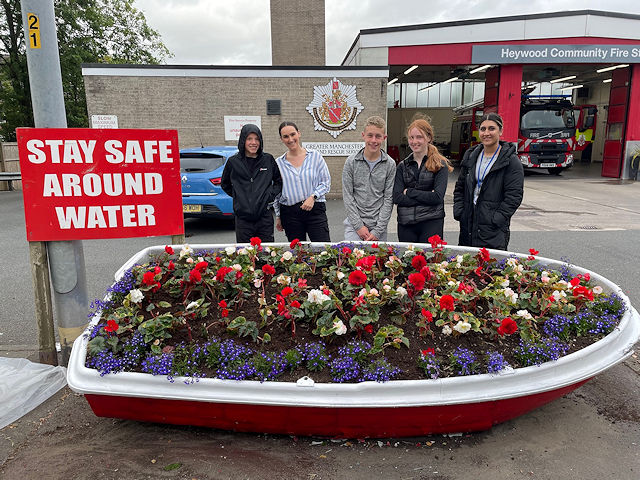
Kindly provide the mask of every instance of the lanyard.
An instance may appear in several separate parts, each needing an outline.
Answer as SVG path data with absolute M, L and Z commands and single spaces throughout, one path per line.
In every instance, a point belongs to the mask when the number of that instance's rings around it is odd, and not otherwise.
M 477 173 L 477 182 L 478 188 L 481 188 L 483 182 L 487 175 L 489 168 L 494 164 L 494 159 L 502 147 L 500 146 L 494 153 L 485 167 L 482 176 L 481 171 L 482 163 L 484 159 L 484 150 L 481 154 L 481 158 L 478 164 Z

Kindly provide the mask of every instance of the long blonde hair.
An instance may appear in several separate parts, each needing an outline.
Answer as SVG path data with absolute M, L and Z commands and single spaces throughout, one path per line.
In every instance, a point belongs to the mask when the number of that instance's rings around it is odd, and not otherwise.
M 428 143 L 427 148 L 427 157 L 425 165 L 426 169 L 434 173 L 440 170 L 443 166 L 447 167 L 449 172 L 453 171 L 453 168 L 448 161 L 439 151 L 436 146 L 431 143 Z M 430 123 L 425 118 L 417 118 L 409 126 L 407 130 L 407 137 L 409 137 L 409 133 L 413 128 L 417 128 L 419 130 L 427 137 L 433 141 L 434 135 L 433 129 Z

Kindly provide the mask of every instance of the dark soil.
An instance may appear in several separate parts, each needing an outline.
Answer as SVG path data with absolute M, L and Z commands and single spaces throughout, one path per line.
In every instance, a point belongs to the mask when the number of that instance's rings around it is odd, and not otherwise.
M 316 326 L 299 320 L 295 324 L 295 334 L 292 334 L 292 325 L 273 322 L 260 328 L 260 336 L 268 332 L 271 338 L 269 343 L 255 342 L 250 336 L 240 337 L 226 329 L 230 320 L 240 315 L 260 326 L 264 322 L 259 312 L 258 295 L 252 294 L 243 301 L 241 308 L 230 310 L 228 317 L 222 320 L 220 310 L 212 299 L 208 318 L 189 321 L 189 325 L 176 330 L 163 346 L 175 347 L 181 344 L 204 343 L 212 338 L 231 339 L 258 352 L 282 352 L 307 343 L 323 341 L 331 358 L 335 358 L 340 347 L 354 340 L 363 340 L 371 344 L 378 328 L 391 323 L 391 307 L 383 306 L 372 333 L 361 330 L 357 332 L 350 331 L 340 336 L 333 335 L 323 339 L 311 332 Z M 485 353 L 490 351 L 501 353 L 506 363 L 514 367 L 520 366 L 513 352 L 520 342 L 519 334 L 500 336 L 470 331 L 462 335 L 443 335 L 439 327 L 431 326 L 431 331 L 422 334 L 413 319 L 399 326 L 409 340 L 409 348 L 403 345 L 398 348 L 389 346 L 371 359 L 383 356 L 392 365 L 400 369 L 401 373 L 393 379 L 400 380 L 427 379 L 424 371 L 417 364 L 423 350 L 433 348 L 441 365 L 440 377 L 456 376 L 448 364 L 448 358 L 459 346 L 476 353 L 479 364 L 478 373 L 487 372 Z M 317 382 L 331 382 L 329 367 L 319 371 L 310 371 L 302 364 L 296 370 L 283 372 L 276 381 L 294 382 L 307 374 Z M 596 336 L 576 337 L 570 345 L 567 354 L 577 351 L 600 339 Z M 319 288 L 323 283 L 322 274 L 305 275 L 309 288 Z M 266 299 L 273 299 L 280 290 L 279 286 L 272 283 L 265 286 Z M 161 290 L 153 298 L 154 303 L 165 300 L 174 305 L 176 300 Z M 213 371 L 203 366 L 202 371 L 207 377 L 215 376 Z M 150 300 L 145 298 L 142 309 L 148 319 L 152 315 L 144 309 Z M 406 317 L 417 318 L 420 314 L 416 312 Z

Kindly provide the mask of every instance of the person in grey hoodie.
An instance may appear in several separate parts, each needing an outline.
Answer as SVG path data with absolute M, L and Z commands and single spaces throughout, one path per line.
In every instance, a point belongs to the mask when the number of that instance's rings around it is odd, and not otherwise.
M 366 146 L 358 152 L 348 157 L 343 168 L 342 181 L 343 198 L 347 217 L 344 221 L 344 239 L 348 241 L 387 241 L 387 226 L 391 216 L 393 207 L 393 189 L 396 167 L 395 161 L 380 149 L 387 136 L 385 132 L 386 122 L 378 115 L 367 118 L 362 136 Z

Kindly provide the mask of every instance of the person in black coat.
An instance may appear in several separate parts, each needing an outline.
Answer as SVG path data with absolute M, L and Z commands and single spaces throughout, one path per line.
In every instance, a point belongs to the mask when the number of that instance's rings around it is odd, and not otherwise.
M 274 242 L 274 221 L 273 214 L 270 208 L 275 198 L 282 191 L 282 181 L 279 169 L 272 155 L 262 151 L 263 140 L 262 133 L 256 125 L 248 124 L 242 127 L 238 142 L 238 153 L 229 158 L 223 171 L 221 182 L 221 187 L 227 194 L 233 198 L 233 205 L 235 224 L 236 241 L 240 243 L 248 243 L 252 237 L 258 237 L 265 242 Z
M 482 247 L 507 250 L 510 234 L 510 221 L 523 199 L 524 171 L 517 155 L 517 149 L 513 144 L 499 140 L 503 130 L 503 120 L 497 113 L 489 113 L 482 117 L 479 133 L 482 144 L 466 152 L 461 163 L 461 170 L 454 189 L 454 204 L 453 209 L 454 217 L 460 224 L 459 245 Z
M 393 202 L 397 205 L 398 237 L 400 242 L 416 242 L 427 243 L 429 238 L 435 235 L 443 236 L 444 219 L 445 215 L 444 204 L 444 199 L 448 178 L 448 173 L 453 169 L 432 143 L 434 135 L 431 124 L 425 119 L 420 118 L 413 121 L 407 130 L 408 140 L 412 153 L 405 159 L 397 165 L 393 193 Z

